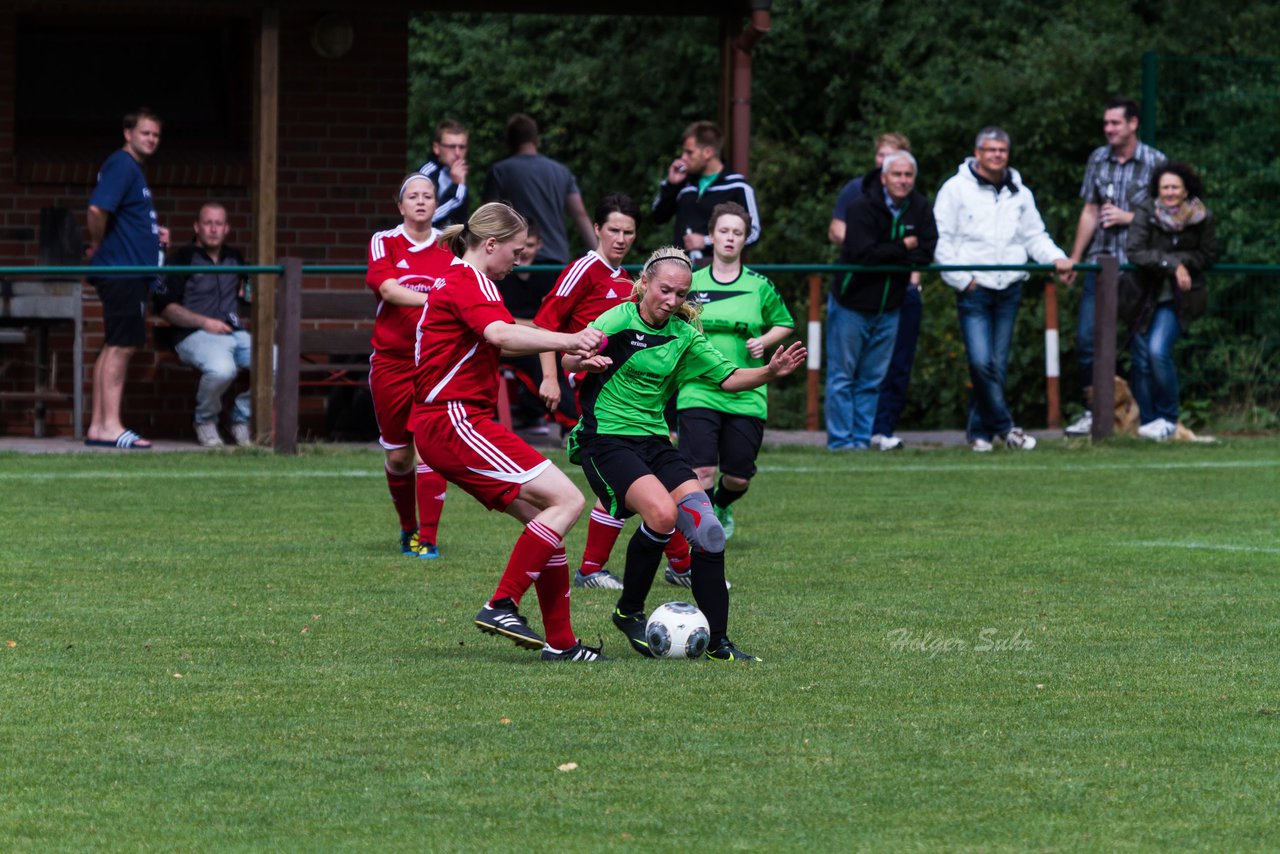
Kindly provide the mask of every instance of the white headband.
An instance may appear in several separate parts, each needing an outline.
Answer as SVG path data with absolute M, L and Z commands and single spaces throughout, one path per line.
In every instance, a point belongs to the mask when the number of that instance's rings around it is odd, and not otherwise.
M 406 177 L 399 190 L 397 198 L 398 201 L 402 200 L 405 191 L 410 182 L 417 180 L 431 181 L 431 179 L 426 176 L 419 173 L 415 173 Z

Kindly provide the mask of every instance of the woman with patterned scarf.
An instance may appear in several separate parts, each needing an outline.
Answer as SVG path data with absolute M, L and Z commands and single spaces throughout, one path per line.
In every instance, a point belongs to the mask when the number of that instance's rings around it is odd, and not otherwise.
M 1202 200 L 1203 189 L 1199 177 L 1188 164 L 1171 161 L 1157 168 L 1151 178 L 1150 197 L 1137 208 L 1127 236 L 1127 255 L 1143 293 L 1141 307 L 1134 322 L 1130 386 L 1140 411 L 1139 436 L 1159 441 L 1169 439 L 1177 429 L 1180 390 L 1172 351 L 1178 338 L 1206 309 L 1205 273 L 1218 256 L 1214 219 Z

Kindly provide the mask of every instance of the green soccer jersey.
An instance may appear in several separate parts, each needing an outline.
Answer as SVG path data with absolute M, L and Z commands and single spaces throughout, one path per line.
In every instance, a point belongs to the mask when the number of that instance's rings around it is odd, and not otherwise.
M 581 418 L 571 437 L 570 449 L 597 435 L 642 436 L 668 436 L 668 430 L 663 414 L 666 403 L 677 387 L 699 379 L 718 386 L 737 369 L 696 328 L 679 316 L 673 316 L 662 329 L 651 327 L 640 317 L 638 303 L 625 303 L 607 311 L 590 324 L 608 337 L 604 353 L 613 363 L 604 373 L 588 373 L 579 391 Z
M 794 321 L 772 283 L 765 277 L 744 266 L 737 279 L 726 283 L 715 280 L 709 266 L 696 271 L 688 298 L 701 304 L 701 321 L 708 340 L 729 360 L 737 366 L 747 368 L 762 367 L 771 354 L 766 353 L 764 359 L 751 358 L 745 345 L 749 338 L 758 337 L 774 326 L 794 327 Z M 681 387 L 677 403 L 679 409 L 706 408 L 737 415 L 765 418 L 767 414 L 767 393 L 764 386 L 747 391 L 727 392 L 710 382 L 697 380 Z

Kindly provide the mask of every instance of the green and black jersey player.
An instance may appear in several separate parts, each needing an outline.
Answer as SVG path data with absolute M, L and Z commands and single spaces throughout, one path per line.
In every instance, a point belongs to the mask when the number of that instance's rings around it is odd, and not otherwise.
M 694 273 L 689 300 L 699 304 L 701 325 L 709 341 L 728 359 L 741 368 L 762 366 L 767 350 L 793 333 L 795 322 L 770 280 L 741 265 L 741 255 L 752 224 L 749 213 L 737 203 L 724 203 L 714 207 L 709 225 L 714 262 Z M 680 387 L 678 399 L 680 450 L 708 494 L 728 540 L 735 528 L 731 504 L 745 494 L 756 469 L 756 459 L 762 442 L 767 411 L 767 395 L 764 387 L 732 393 L 707 379 L 698 378 Z M 714 484 L 717 464 L 721 474 L 719 485 Z M 668 569 L 668 581 L 672 581 L 673 570 Z
M 568 372 L 589 371 L 580 391 L 581 420 L 569 439 L 570 459 L 581 465 L 593 490 L 608 511 L 619 518 L 639 514 L 643 520 L 628 545 L 622 593 L 612 619 L 640 654 L 651 655 L 645 636 L 645 601 L 668 539 L 678 526 L 692 548 L 691 587 L 695 601 L 709 620 L 710 642 L 706 656 L 719 660 L 754 660 L 731 644 L 727 632 L 729 600 L 724 578 L 724 533 L 706 495 L 687 463 L 671 445 L 662 410 L 676 387 L 701 376 L 731 392 L 748 390 L 795 371 L 808 356 L 801 343 L 777 350 L 765 366 L 739 369 L 713 348 L 696 325 L 696 308 L 686 303 L 692 276 L 691 263 L 683 251 L 666 246 L 654 252 L 644 266 L 636 286 L 637 301 L 612 308 L 590 324 L 608 336 L 603 352 L 589 358 L 566 354 L 563 363 Z

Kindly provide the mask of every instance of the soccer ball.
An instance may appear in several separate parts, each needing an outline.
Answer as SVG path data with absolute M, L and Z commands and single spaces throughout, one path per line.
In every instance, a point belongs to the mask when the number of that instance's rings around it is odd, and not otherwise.
M 685 602 L 669 602 L 658 607 L 651 613 L 646 626 L 646 638 L 651 652 L 658 658 L 700 658 L 707 647 L 709 640 L 709 626 L 706 616 L 695 606 Z

